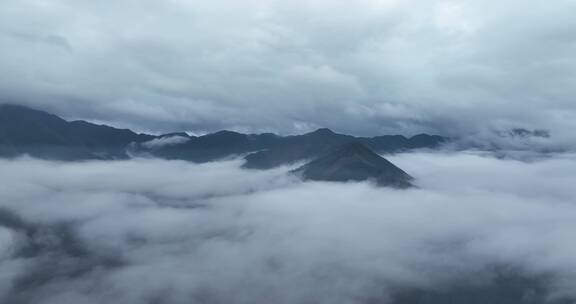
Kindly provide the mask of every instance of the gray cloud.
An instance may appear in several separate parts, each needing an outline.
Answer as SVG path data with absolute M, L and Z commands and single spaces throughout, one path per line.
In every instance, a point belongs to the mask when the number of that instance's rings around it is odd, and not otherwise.
M 0 14 L 0 66 L 3 71 L 0 81 L 3 100 L 27 103 L 75 118 L 84 118 L 155 131 L 186 130 L 200 132 L 228 128 L 247 131 L 301 132 L 320 126 L 357 134 L 403 133 L 410 134 L 424 131 L 453 135 L 463 135 L 516 127 L 549 129 L 556 140 L 563 143 L 573 141 L 574 109 L 576 25 L 573 16 L 576 6 L 572 0 L 535 1 L 428 0 L 294 1 L 255 0 L 238 2 L 222 1 L 148 1 L 144 4 L 131 1 L 49 1 L 9 0 L 3 2 Z
M 277 303 L 362 303 L 371 298 L 383 299 L 397 287 L 443 288 L 462 281 L 481 282 L 488 279 L 493 265 L 507 265 L 530 275 L 552 275 L 550 285 L 555 294 L 573 294 L 576 264 L 572 241 L 576 212 L 574 185 L 576 157 L 568 154 L 529 163 L 498 159 L 473 153 L 445 154 L 415 153 L 394 156 L 390 159 L 416 177 L 420 188 L 404 191 L 375 188 L 368 184 L 302 183 L 286 175 L 287 168 L 268 171 L 243 171 L 236 160 L 198 165 L 184 162 L 146 159 L 108 162 L 59 163 L 28 159 L 0 160 L 0 300 L 11 303 L 178 303 L 263 303 L 273 300 Z

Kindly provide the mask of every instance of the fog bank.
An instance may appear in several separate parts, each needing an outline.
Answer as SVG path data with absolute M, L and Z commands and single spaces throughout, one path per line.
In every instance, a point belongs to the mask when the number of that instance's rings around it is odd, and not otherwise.
M 108 162 L 57 163 L 30 159 L 0 160 L 0 303 L 135 303 L 386 303 L 396 290 L 405 288 L 444 289 L 459 283 L 484 284 L 493 279 L 493 270 L 505 267 L 529 276 L 544 277 L 552 295 L 576 295 L 576 248 L 572 241 L 576 223 L 576 156 L 567 154 L 528 162 L 500 159 L 472 153 L 409 153 L 389 158 L 417 179 L 419 188 L 406 191 L 376 188 L 367 183 L 337 184 L 317 182 L 303 183 L 287 175 L 288 168 L 265 171 L 243 171 L 238 160 L 197 165 L 179 161 L 142 159 Z

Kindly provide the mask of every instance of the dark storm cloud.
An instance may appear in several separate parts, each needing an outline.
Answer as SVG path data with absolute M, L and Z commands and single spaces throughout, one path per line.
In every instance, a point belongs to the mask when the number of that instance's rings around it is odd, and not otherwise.
M 8 303 L 84 304 L 109 302 L 126 304 L 235 303 L 366 303 L 373 297 L 383 303 L 395 288 L 446 288 L 462 282 L 482 283 L 488 280 L 494 265 L 504 265 L 534 276 L 549 276 L 548 286 L 555 295 L 574 295 L 576 256 L 572 238 L 576 227 L 575 182 L 576 160 L 574 155 L 560 155 L 556 158 L 527 163 L 472 154 L 416 154 L 396 155 L 392 160 L 418 178 L 419 188 L 405 191 L 375 188 L 367 184 L 302 183 L 286 176 L 287 168 L 270 171 L 243 171 L 235 161 L 197 165 L 179 161 L 139 160 L 108 162 L 58 163 L 27 159 L 0 162 L 0 301 Z
M 227 128 L 250 131 L 302 132 L 321 126 L 358 134 L 435 132 L 450 135 L 462 135 L 517 127 L 550 129 L 556 141 L 572 141 L 575 117 L 576 43 L 576 2 L 569 0 L 536 1 L 424 0 L 285 1 L 273 0 L 224 1 L 182 0 L 134 2 L 130 1 L 6 0 L 0 11 L 0 88 L 4 100 L 27 103 L 75 118 L 85 118 L 158 131 L 190 130 L 199 132 Z

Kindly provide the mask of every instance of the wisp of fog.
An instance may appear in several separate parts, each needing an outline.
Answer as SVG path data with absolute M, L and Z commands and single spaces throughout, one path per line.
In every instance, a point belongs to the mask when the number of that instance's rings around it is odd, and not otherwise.
M 65 163 L 24 158 L 0 161 L 0 302 L 61 304 L 116 303 L 126 304 L 149 303 L 387 303 L 399 289 L 440 289 L 459 283 L 481 284 L 491 280 L 494 269 L 512 269 L 527 276 L 544 277 L 551 297 L 576 296 L 576 247 L 572 241 L 576 225 L 576 155 L 566 154 L 525 162 L 469 152 L 449 153 L 402 153 L 388 158 L 416 178 L 418 187 L 408 190 L 378 188 L 368 183 L 347 183 L 303 182 L 288 174 L 290 167 L 261 171 L 243 170 L 238 160 L 201 164 L 151 159 Z

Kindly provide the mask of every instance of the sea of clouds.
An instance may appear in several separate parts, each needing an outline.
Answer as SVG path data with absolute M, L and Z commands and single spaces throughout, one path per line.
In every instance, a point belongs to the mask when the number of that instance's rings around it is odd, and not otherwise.
M 302 182 L 287 174 L 288 167 L 265 171 L 249 171 L 240 168 L 241 162 L 236 160 L 201 164 L 151 159 L 65 163 L 30 159 L 0 160 L 0 303 L 86 304 L 91 303 L 152 304 L 213 303 L 388 303 L 398 289 L 441 289 L 461 283 L 482 284 L 493 279 L 492 271 L 504 267 L 531 277 L 544 277 L 551 297 L 576 296 L 576 249 L 573 241 L 576 223 L 576 155 L 566 154 L 524 162 L 475 153 L 422 153 L 397 154 L 388 158 L 417 179 L 418 188 L 403 190 L 377 188 L 368 183 L 339 184 L 318 182 Z

